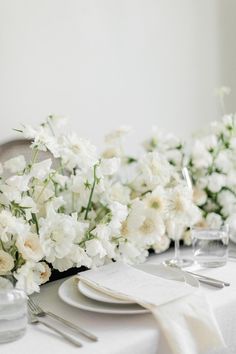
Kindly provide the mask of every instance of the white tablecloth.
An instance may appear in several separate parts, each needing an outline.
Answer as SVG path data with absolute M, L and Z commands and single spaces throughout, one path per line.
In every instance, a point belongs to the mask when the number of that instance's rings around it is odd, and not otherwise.
M 82 336 L 83 348 L 76 348 L 66 342 L 51 331 L 40 325 L 29 325 L 25 336 L 19 340 L 14 342 L 0 345 L 0 354 L 71 354 L 75 353 L 88 354 L 169 354 L 168 345 L 165 340 L 158 332 L 156 324 L 151 314 L 126 316 L 127 315 L 106 315 L 93 313 L 84 311 L 71 307 L 60 300 L 57 294 L 58 288 L 64 279 L 43 286 L 39 298 L 40 302 L 45 309 L 49 309 L 54 312 L 88 329 L 99 337 L 99 341 L 95 343 L 85 340 Z M 203 290 L 207 295 L 219 324 L 228 347 L 223 353 L 222 350 L 219 354 L 236 354 L 236 261 L 229 261 L 225 267 L 203 270 L 201 272 L 207 275 L 226 280 L 231 281 L 231 286 L 223 289 L 219 289 L 202 286 Z M 149 257 L 148 263 L 159 263 L 163 259 L 171 255 L 166 253 L 163 255 Z M 189 250 L 184 250 L 183 254 L 189 253 Z

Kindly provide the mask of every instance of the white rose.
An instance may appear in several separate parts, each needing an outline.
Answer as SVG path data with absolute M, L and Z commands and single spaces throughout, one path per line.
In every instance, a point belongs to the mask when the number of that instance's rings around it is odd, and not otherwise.
M 23 258 L 26 260 L 29 260 L 37 262 L 43 257 L 43 252 L 40 243 L 38 235 L 31 233 L 29 233 L 26 237 L 18 236 L 16 241 L 16 245 Z

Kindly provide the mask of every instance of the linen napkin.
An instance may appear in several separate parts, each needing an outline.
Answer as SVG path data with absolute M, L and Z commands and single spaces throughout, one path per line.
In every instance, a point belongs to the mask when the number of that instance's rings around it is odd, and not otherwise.
M 78 278 L 98 290 L 116 297 L 133 301 L 150 310 L 157 321 L 161 330 L 166 338 L 173 354 L 204 354 L 211 350 L 225 347 L 223 338 L 214 316 L 205 298 L 199 290 L 185 283 L 173 280 L 169 280 L 158 277 L 124 264 L 116 262 L 107 265 L 94 270 L 89 270 L 78 274 Z

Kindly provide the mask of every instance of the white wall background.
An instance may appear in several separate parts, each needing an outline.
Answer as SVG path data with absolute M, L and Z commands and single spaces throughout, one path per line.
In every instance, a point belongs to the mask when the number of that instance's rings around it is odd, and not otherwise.
M 51 112 L 71 117 L 71 125 L 83 136 L 89 137 L 94 142 L 100 144 L 104 133 L 122 124 L 134 126 L 136 133 L 131 140 L 132 144 L 143 139 L 153 125 L 157 125 L 161 128 L 185 136 L 194 130 L 205 126 L 207 122 L 219 116 L 219 104 L 214 95 L 214 88 L 223 84 L 229 84 L 236 92 L 236 65 L 235 28 L 236 2 L 232 0 L 61 0 L 0 0 L 0 140 L 12 137 L 11 127 L 18 127 L 21 122 L 38 123 Z M 227 101 L 230 108 L 235 109 L 235 93 Z

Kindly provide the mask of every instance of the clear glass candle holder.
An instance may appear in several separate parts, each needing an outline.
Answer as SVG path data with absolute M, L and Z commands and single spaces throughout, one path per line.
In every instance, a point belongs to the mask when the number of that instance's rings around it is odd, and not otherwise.
M 203 267 L 218 267 L 223 266 L 227 263 L 228 255 L 229 231 L 228 226 L 226 225 L 219 229 L 207 228 L 193 228 L 191 234 L 192 232 L 192 242 L 194 261 L 198 264 Z
M 24 291 L 15 288 L 13 283 L 8 279 L 0 277 L 0 343 L 10 342 L 18 339 L 22 337 L 25 333 L 27 325 L 27 297 Z

